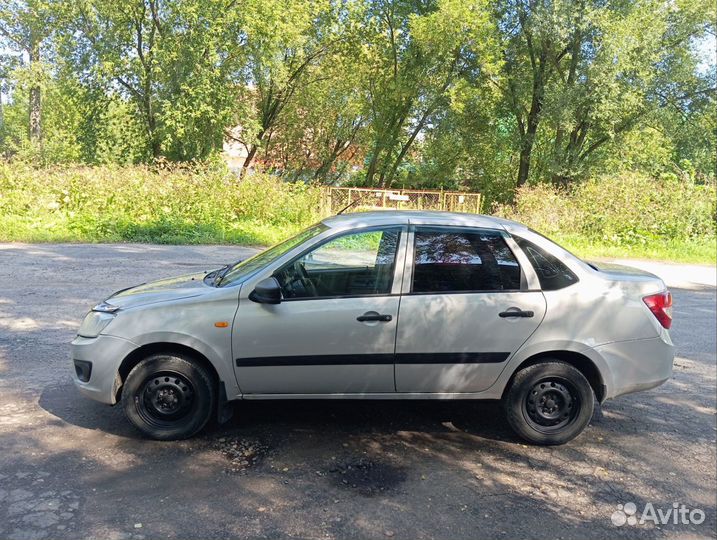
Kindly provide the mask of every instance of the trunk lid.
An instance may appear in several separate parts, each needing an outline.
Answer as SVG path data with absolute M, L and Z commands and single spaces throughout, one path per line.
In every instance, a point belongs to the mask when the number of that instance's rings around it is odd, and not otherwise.
M 592 261 L 590 261 L 590 265 L 597 269 L 596 274 L 603 279 L 615 282 L 620 285 L 623 289 L 635 292 L 641 294 L 651 294 L 668 289 L 661 278 L 649 272 L 633 267 L 618 264 Z

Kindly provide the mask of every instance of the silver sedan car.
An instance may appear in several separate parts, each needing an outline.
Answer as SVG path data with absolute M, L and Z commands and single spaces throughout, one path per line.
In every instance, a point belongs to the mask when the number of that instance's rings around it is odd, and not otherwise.
M 521 224 L 487 216 L 450 213 L 387 211 L 334 216 L 253 257 L 211 272 L 156 281 L 117 292 L 88 312 L 70 349 L 76 385 L 83 395 L 111 405 L 121 402 L 128 418 L 144 435 L 163 440 L 191 437 L 213 419 L 223 422 L 231 413 L 230 401 L 246 399 L 471 399 L 502 400 L 507 421 L 520 437 L 537 444 L 563 444 L 576 436 L 589 424 L 596 401 L 658 386 L 671 377 L 674 353 L 668 330 L 671 324 L 671 295 L 659 277 L 627 268 L 601 268 L 588 264 Z

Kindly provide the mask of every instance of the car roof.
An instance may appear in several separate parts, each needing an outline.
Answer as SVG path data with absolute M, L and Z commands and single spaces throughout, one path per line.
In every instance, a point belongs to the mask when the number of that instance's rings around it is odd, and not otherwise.
M 386 210 L 349 213 L 328 217 L 321 222 L 332 228 L 346 228 L 393 224 L 447 225 L 501 229 L 526 227 L 518 223 L 497 217 L 478 214 L 438 211 Z

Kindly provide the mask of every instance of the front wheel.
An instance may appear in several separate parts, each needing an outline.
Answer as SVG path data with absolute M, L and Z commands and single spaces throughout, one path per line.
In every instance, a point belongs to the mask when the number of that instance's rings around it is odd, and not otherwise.
M 132 369 L 127 377 L 122 393 L 123 408 L 130 422 L 148 437 L 159 440 L 176 440 L 190 437 L 202 429 L 208 422 L 214 409 L 216 397 L 213 382 L 205 368 L 188 358 L 170 354 L 154 354 L 141 361 Z
M 590 384 L 581 372 L 567 363 L 558 361 L 545 361 L 522 369 L 517 373 L 509 390 L 504 398 L 504 404 L 507 420 L 515 432 L 524 439 L 534 444 L 549 445 L 563 444 L 573 439 L 583 431 L 591 419 L 594 408 L 594 395 Z

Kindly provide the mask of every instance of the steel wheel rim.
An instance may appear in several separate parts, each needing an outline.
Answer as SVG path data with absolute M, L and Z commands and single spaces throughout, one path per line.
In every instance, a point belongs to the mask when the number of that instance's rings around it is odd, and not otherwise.
M 172 371 L 160 371 L 146 377 L 136 395 L 135 401 L 139 415 L 148 423 L 156 427 L 171 427 L 178 421 L 187 417 L 192 410 L 195 402 L 195 390 L 191 382 L 185 375 Z
M 545 377 L 533 385 L 523 401 L 523 413 L 526 420 L 533 429 L 543 433 L 552 433 L 560 430 L 571 424 L 579 414 L 581 407 L 580 397 L 574 385 L 567 380 L 559 377 Z

